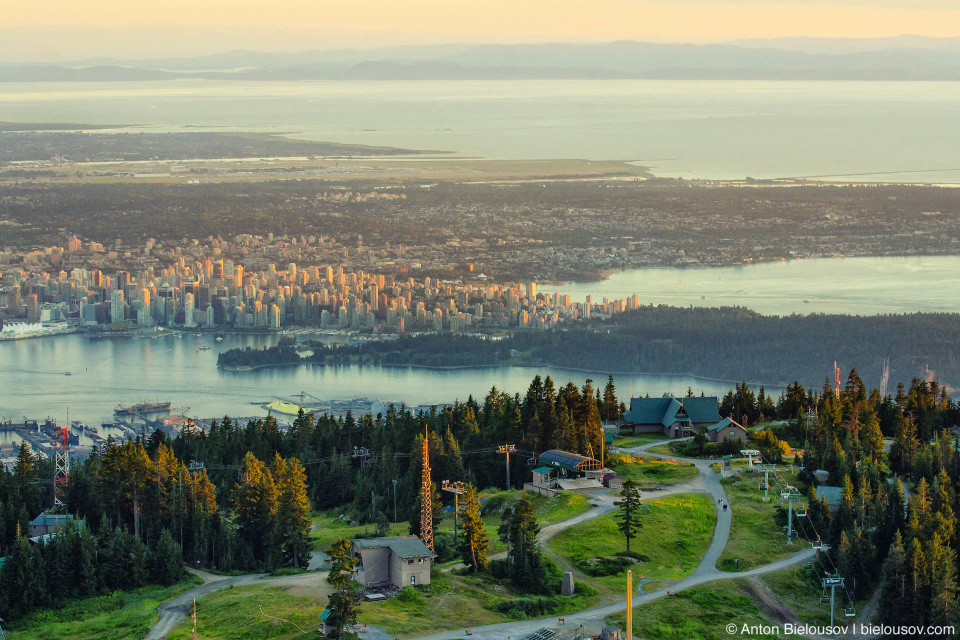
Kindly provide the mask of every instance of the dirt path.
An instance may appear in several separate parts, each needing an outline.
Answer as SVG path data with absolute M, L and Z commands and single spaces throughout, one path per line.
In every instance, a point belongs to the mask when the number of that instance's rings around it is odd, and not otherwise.
M 252 574 L 230 577 L 220 576 L 196 569 L 188 569 L 192 573 L 200 577 L 205 583 L 187 591 L 173 599 L 158 606 L 159 619 L 143 640 L 163 640 L 184 617 L 188 615 L 195 599 L 199 599 L 203 596 L 231 586 L 269 585 L 282 587 L 289 590 L 296 595 L 305 595 L 303 590 L 310 589 L 309 595 L 316 595 L 319 585 L 323 587 L 326 572 L 313 572 L 288 576 L 268 577 L 264 574 Z
M 716 569 L 716 564 L 729 538 L 732 519 L 732 507 L 726 510 L 718 509 L 716 528 L 710 546 L 696 570 L 688 577 L 674 584 L 670 588 L 647 593 L 640 592 L 633 596 L 633 607 L 639 606 L 676 592 L 713 581 L 751 577 L 777 571 L 811 559 L 814 554 L 814 549 L 805 549 L 788 557 L 750 571 L 735 573 L 724 572 Z M 710 494 L 715 501 L 729 502 L 719 477 L 710 466 L 714 461 L 651 454 L 645 450 L 662 442 L 654 442 L 630 449 L 625 449 L 621 452 L 690 463 L 697 467 L 699 474 L 697 478 L 689 482 L 676 485 L 660 492 L 644 492 L 643 498 L 648 499 L 674 493 L 694 492 Z M 505 640 L 509 638 L 519 638 L 555 624 L 556 617 L 518 621 L 471 628 L 471 637 L 477 640 Z M 564 616 L 565 625 L 578 624 L 594 628 L 601 626 L 607 618 L 626 610 L 626 600 L 617 603 L 593 608 Z M 420 640 L 455 640 L 464 636 L 464 629 L 417 637 Z M 575 518 L 555 525 L 556 532 L 577 523 Z

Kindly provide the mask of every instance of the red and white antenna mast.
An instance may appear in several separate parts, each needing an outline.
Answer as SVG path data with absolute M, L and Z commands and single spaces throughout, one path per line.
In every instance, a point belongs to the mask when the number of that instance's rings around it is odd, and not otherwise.
M 58 426 L 56 430 L 55 449 L 54 505 L 54 509 L 62 509 L 65 505 L 67 486 L 69 475 L 69 439 L 70 431 L 69 410 L 67 410 L 67 425 L 62 427 Z

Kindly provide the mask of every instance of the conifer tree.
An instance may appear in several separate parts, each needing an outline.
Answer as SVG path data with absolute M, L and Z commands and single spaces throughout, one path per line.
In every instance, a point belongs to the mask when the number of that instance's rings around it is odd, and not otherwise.
M 163 529 L 155 548 L 151 551 L 149 559 L 149 574 L 151 582 L 165 586 L 170 586 L 180 581 L 185 574 L 182 559 L 182 553 L 179 546 L 174 540 L 168 529 Z
M 279 488 L 277 506 L 277 530 L 280 547 L 284 557 L 284 564 L 289 562 L 295 568 L 305 567 L 309 562 L 311 544 L 309 534 L 312 523 L 305 470 L 296 457 L 284 462 L 278 455 L 274 465 L 277 486 Z
M 637 536 L 642 526 L 640 515 L 641 506 L 640 499 L 640 491 L 636 482 L 633 478 L 628 477 L 624 482 L 620 500 L 615 503 L 619 510 L 617 515 L 618 527 L 626 540 L 626 549 L 629 553 L 631 539 Z
M 460 509 L 459 518 L 461 530 L 460 550 L 464 563 L 475 572 L 485 571 L 488 565 L 487 556 L 489 541 L 483 520 L 480 511 L 480 501 L 475 487 L 471 484 L 465 484 L 464 492 L 460 499 Z
M 351 541 L 339 537 L 329 551 L 331 567 L 326 581 L 334 588 L 329 597 L 329 604 L 330 614 L 326 622 L 334 628 L 334 633 L 331 637 L 340 637 L 345 626 L 354 624 L 359 614 L 359 604 L 350 585 L 353 573 L 356 567 L 356 561 L 351 555 Z
M 277 511 L 277 489 L 269 469 L 248 450 L 241 467 L 240 482 L 236 486 L 235 507 L 240 534 L 249 544 L 255 560 L 260 563 L 270 567 L 272 557 L 270 545 Z

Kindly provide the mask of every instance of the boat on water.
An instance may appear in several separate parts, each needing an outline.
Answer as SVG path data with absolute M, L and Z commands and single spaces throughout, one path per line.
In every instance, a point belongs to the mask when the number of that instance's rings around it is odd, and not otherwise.
M 198 351 L 204 351 L 209 350 L 212 348 L 208 346 L 202 346 L 198 348 Z
M 133 416 L 139 414 L 147 414 L 154 413 L 169 412 L 171 406 L 171 402 L 159 402 L 151 403 L 143 402 L 127 407 L 120 405 L 114 410 L 115 416 Z
M 64 374 L 66 376 L 71 376 L 72 374 L 72 372 L 70 371 L 65 371 Z

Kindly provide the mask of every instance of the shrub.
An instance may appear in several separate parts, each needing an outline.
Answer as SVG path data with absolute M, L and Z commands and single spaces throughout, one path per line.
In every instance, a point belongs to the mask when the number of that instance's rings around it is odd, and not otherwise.
M 619 575 L 623 573 L 634 564 L 634 558 L 618 557 L 596 557 L 582 560 L 575 565 L 586 574 L 595 577 Z
M 396 597 L 399 601 L 406 603 L 413 603 L 421 600 L 421 596 L 413 586 L 405 586 Z

